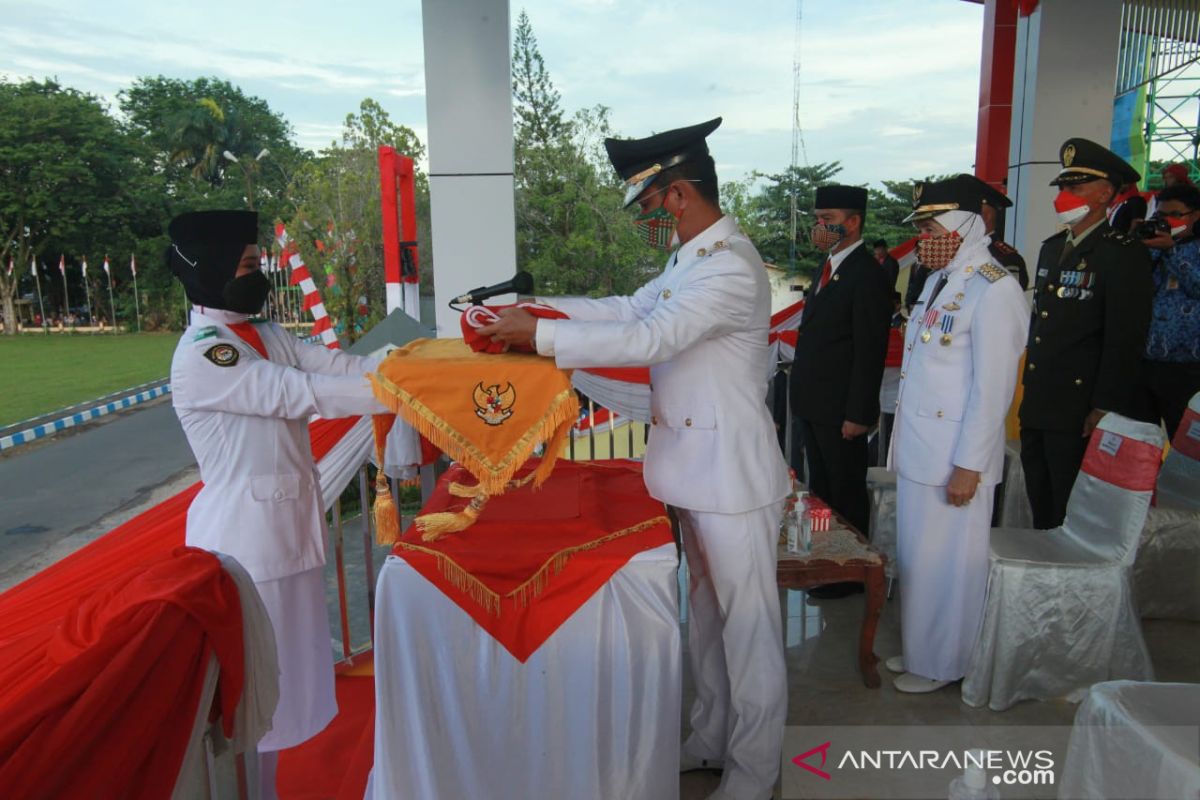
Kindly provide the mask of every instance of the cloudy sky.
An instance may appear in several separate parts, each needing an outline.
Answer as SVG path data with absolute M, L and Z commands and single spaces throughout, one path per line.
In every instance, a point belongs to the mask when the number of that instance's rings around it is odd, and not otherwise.
M 219 0 L 182 5 L 136 0 L 9 2 L 0 2 L 0 73 L 10 79 L 56 76 L 62 83 L 111 100 L 137 76 L 160 74 L 181 79 L 215 74 L 266 100 L 293 124 L 300 145 L 319 149 L 339 134 L 342 120 L 368 95 L 381 103 L 395 120 L 425 135 L 423 52 L 419 0 L 278 3 Z M 709 142 L 725 179 L 739 178 L 752 170 L 777 171 L 790 163 L 796 16 L 796 0 L 515 0 L 510 7 L 513 24 L 522 7 L 529 14 L 543 57 L 567 111 L 603 104 L 611 108 L 613 125 L 621 135 L 636 136 L 723 115 L 725 123 Z M 963 0 L 866 0 L 838 3 L 801 0 L 800 113 L 807 163 L 841 161 L 845 181 L 861 183 L 971 170 L 974 154 L 983 7 Z

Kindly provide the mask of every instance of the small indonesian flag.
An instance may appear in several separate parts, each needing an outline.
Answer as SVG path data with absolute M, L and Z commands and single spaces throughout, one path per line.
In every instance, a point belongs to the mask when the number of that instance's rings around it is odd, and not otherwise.
M 65 278 L 65 256 L 60 254 L 60 260 L 59 264 L 60 274 Z
M 81 274 L 85 279 L 87 275 L 87 265 L 86 258 L 83 258 L 81 265 Z
M 107 276 L 111 277 L 109 258 L 106 255 L 103 262 L 103 269 Z
M 7 274 L 10 278 L 12 276 L 14 268 L 14 260 L 12 256 L 10 256 L 7 272 Z
M 135 256 L 131 254 L 131 258 L 130 265 L 132 275 L 136 277 L 136 260 Z
M 36 260 L 31 257 L 31 274 L 36 277 L 38 274 L 36 266 Z

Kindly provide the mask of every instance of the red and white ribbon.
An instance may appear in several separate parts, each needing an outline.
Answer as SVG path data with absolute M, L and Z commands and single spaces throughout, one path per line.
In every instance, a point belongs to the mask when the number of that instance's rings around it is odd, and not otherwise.
M 301 286 L 304 298 L 303 309 L 311 311 L 314 322 L 310 335 L 319 335 L 323 344 L 329 349 L 340 349 L 340 345 L 318 289 L 301 255 L 292 245 L 284 225 L 276 224 L 276 237 L 282 251 L 281 260 L 290 275 L 289 284 Z

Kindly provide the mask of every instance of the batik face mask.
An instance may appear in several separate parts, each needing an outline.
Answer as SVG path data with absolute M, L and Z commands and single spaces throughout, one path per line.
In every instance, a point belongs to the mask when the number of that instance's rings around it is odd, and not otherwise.
M 1066 190 L 1061 190 L 1053 201 L 1059 222 L 1065 225 L 1071 226 L 1083 219 L 1089 212 L 1089 206 L 1085 200 Z
M 634 219 L 633 223 L 641 239 L 653 248 L 664 250 L 670 250 L 676 241 L 675 232 L 677 219 L 661 205 L 650 211 L 638 214 Z
M 962 239 L 956 230 L 943 234 L 936 235 L 928 234 L 920 234 L 917 239 L 917 258 L 921 264 L 932 270 L 938 270 L 947 266 L 953 259 L 962 243 Z
M 820 251 L 827 252 L 837 246 L 847 234 L 847 229 L 842 224 L 832 224 L 818 223 L 810 230 L 810 236 L 813 243 Z

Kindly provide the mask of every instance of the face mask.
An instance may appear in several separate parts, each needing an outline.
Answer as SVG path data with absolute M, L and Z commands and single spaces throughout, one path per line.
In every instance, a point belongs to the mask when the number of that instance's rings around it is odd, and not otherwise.
M 1162 219 L 1166 222 L 1170 229 L 1170 234 L 1172 238 L 1176 238 L 1187 231 L 1189 227 L 1188 223 L 1181 218 L 1167 215 L 1163 215 Z
M 1065 225 L 1071 226 L 1083 219 L 1091 211 L 1086 201 L 1066 190 L 1061 190 L 1053 201 L 1059 222 Z
M 828 251 L 834 248 L 845 237 L 847 230 L 843 225 L 818 223 L 811 229 L 810 236 L 814 245 L 821 251 Z
M 920 263 L 931 270 L 937 270 L 946 267 L 953 259 L 962 243 L 962 239 L 956 230 L 945 234 L 938 235 L 922 234 L 917 237 L 917 258 Z
M 664 207 L 660 206 L 652 210 L 634 217 L 633 223 L 641 239 L 653 248 L 664 250 L 671 250 L 678 242 L 678 238 L 675 228 L 678 221 Z
M 258 313 L 262 308 L 272 288 L 270 280 L 259 270 L 251 272 L 231 280 L 225 284 L 222 290 L 222 295 L 225 309 L 233 312 L 251 314 Z

